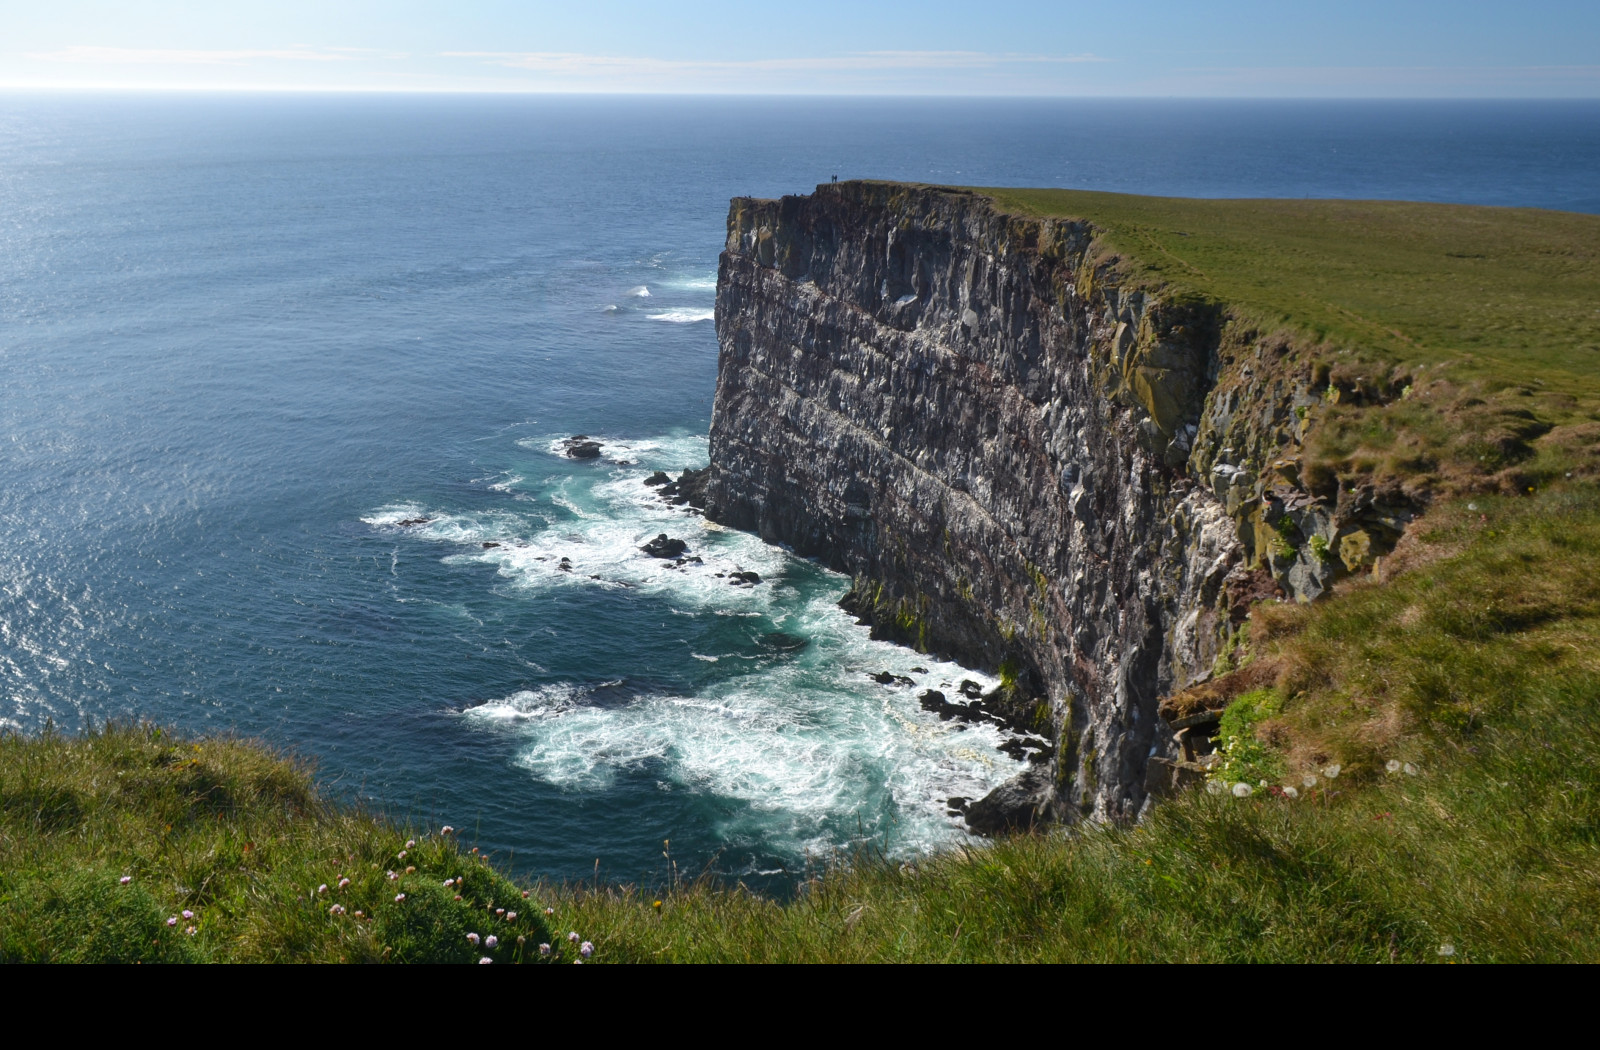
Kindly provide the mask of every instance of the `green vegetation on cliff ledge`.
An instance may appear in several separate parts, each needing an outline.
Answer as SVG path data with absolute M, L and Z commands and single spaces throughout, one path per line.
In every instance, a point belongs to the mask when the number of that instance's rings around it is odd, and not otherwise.
M 1256 667 L 1254 716 L 1236 721 L 1288 765 L 1289 778 L 1339 762 L 1341 775 L 1293 798 L 1262 789 L 1243 799 L 1194 791 L 1157 807 L 1139 827 L 1087 827 L 1026 836 L 900 865 L 866 858 L 811 880 L 787 903 L 706 881 L 658 888 L 530 886 L 530 897 L 449 837 L 415 836 L 319 800 L 302 770 L 254 746 L 229 740 L 175 741 L 150 728 L 0 741 L 0 959 L 293 960 L 476 960 L 466 932 L 499 933 L 497 956 L 512 957 L 554 929 L 579 930 L 597 946 L 593 961 L 953 961 L 1190 960 L 1508 961 L 1600 959 L 1600 491 L 1580 484 L 1526 498 L 1486 498 L 1475 507 L 1436 507 L 1401 554 L 1411 566 L 1386 584 L 1356 583 L 1321 604 L 1277 607 L 1252 623 L 1242 674 Z

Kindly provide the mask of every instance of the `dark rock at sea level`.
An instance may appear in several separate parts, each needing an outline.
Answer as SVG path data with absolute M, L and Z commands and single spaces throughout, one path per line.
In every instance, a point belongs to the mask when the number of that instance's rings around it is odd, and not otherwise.
M 675 505 L 687 505 L 703 510 L 707 507 L 706 489 L 710 474 L 710 467 L 697 470 L 692 469 L 684 470 L 677 480 L 664 485 L 660 488 L 660 497 Z M 657 484 L 653 478 L 647 484 Z
M 663 471 L 658 470 L 644 480 L 643 484 L 652 487 L 663 486 L 671 484 L 671 479 L 669 475 Z
M 673 559 L 683 556 L 688 548 L 686 542 L 679 539 L 671 538 L 664 534 L 659 534 L 655 539 L 644 545 L 641 550 L 653 557 L 665 559 Z
M 563 450 L 565 455 L 570 458 L 587 460 L 598 458 L 601 453 L 601 446 L 599 442 L 591 439 L 586 435 L 575 435 L 563 441 Z
M 1030 769 L 996 788 L 983 798 L 969 803 L 964 811 L 968 827 L 975 833 L 991 836 L 1011 831 L 1026 830 L 1042 820 L 1049 796 L 1049 778 L 1043 770 Z
M 761 578 L 758 573 L 751 571 L 736 571 L 728 575 L 729 583 L 736 585 L 752 585 L 761 583 Z

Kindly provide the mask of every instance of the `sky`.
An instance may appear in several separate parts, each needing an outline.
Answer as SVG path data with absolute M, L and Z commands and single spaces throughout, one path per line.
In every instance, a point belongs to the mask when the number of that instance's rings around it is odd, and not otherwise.
M 1549 0 L 1489 3 L 1478 0 L 1342 0 L 1311 4 L 1287 0 L 1094 0 L 916 0 L 809 0 L 799 4 L 695 2 L 452 0 L 205 0 L 0 0 L 0 88 L 383 91 L 1224 97 L 1600 98 L 1600 1 Z

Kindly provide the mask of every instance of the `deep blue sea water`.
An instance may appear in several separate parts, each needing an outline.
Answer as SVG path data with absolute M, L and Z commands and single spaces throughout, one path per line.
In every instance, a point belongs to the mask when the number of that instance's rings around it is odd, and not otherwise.
M 728 197 L 804 192 L 833 174 L 991 185 L 1053 185 L 1172 195 L 1379 197 L 1600 210 L 1600 105 L 1589 103 L 1298 103 L 0 95 L 0 725 L 28 730 L 121 716 L 259 736 L 313 759 L 333 790 L 416 822 L 453 822 L 526 872 L 636 879 L 661 871 L 664 839 L 681 865 L 773 881 L 861 838 L 898 856 L 963 840 L 940 800 L 979 793 L 1015 770 L 984 729 L 958 732 L 918 709 L 910 690 L 878 686 L 865 675 L 886 668 L 935 686 L 969 673 L 872 641 L 833 605 L 846 581 L 740 534 L 717 531 L 649 499 L 645 474 L 703 464 L 717 358 L 710 316 Z M 637 552 L 639 543 L 664 530 L 688 539 L 707 566 L 675 572 Z M 562 459 L 551 443 L 577 431 L 602 438 L 606 457 L 589 464 Z M 766 581 L 746 590 L 716 577 L 739 566 Z

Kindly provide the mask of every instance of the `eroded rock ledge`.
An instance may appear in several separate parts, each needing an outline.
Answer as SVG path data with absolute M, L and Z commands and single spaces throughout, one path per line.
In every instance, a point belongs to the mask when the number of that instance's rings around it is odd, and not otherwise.
M 709 516 L 824 561 L 855 580 L 845 606 L 872 623 L 878 635 L 1001 672 L 1011 716 L 1057 743 L 1056 754 L 1020 782 L 1041 818 L 1133 819 L 1144 803 L 1151 759 L 1177 756 L 1172 731 L 1157 718 L 1157 699 L 1204 676 L 1253 601 L 1279 593 L 1313 598 L 1340 572 L 1364 568 L 1403 525 L 1403 511 L 1344 496 L 1303 492 L 1284 458 L 1299 438 L 1311 377 L 1276 365 L 1281 350 L 1232 325 L 1225 305 L 1121 290 L 1117 268 L 1087 222 L 1004 216 L 984 196 L 940 188 L 846 182 L 780 200 L 734 199 L 719 271 L 716 311 L 720 356 L 706 497 Z

